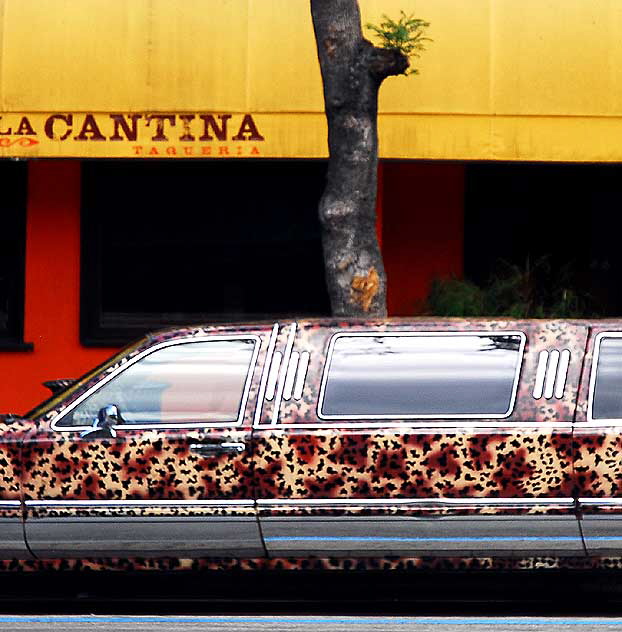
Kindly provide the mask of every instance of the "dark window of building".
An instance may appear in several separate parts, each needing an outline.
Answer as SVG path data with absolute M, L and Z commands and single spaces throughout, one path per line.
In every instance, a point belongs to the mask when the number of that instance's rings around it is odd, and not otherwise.
M 465 225 L 465 277 L 480 286 L 488 286 L 495 280 L 511 278 L 514 282 L 516 307 L 530 308 L 529 313 L 539 315 L 534 307 L 543 306 L 543 316 L 582 317 L 622 316 L 622 293 L 619 288 L 619 280 L 622 275 L 622 252 L 617 237 L 622 229 L 622 164 L 479 163 L 466 166 Z
M 505 417 L 512 412 L 525 337 L 521 334 L 501 335 L 472 334 L 446 335 L 415 334 L 409 335 L 368 335 L 336 335 L 329 353 L 320 404 L 320 414 L 326 418 L 391 418 L 402 419 L 422 417 Z
M 82 227 L 82 341 L 86 344 L 121 344 L 161 326 L 201 322 L 252 320 L 300 315 L 311 316 L 329 314 L 329 302 L 325 284 L 317 206 L 323 187 L 326 167 L 324 162 L 236 161 L 93 161 L 83 164 Z
M 236 423 L 240 420 L 244 401 L 249 386 L 250 370 L 257 344 L 255 339 L 192 342 L 172 345 L 157 350 L 128 367 L 80 404 L 59 423 L 59 427 L 69 426 L 86 427 L 91 426 L 100 409 L 112 404 L 117 406 L 124 423 L 130 424 L 153 425 Z
M 599 342 L 597 366 L 592 406 L 592 419 L 622 419 L 622 337 L 602 337 Z
M 23 344 L 24 294 L 25 225 L 27 186 L 27 163 L 5 160 L 0 160 L 0 179 L 2 195 L 0 199 L 0 349 L 28 349 L 32 346 Z

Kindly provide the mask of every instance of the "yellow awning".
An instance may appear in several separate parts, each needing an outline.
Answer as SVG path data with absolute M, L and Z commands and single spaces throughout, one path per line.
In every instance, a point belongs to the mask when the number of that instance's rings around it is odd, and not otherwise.
M 245 157 L 312 158 L 326 156 L 326 135 L 321 86 L 308 0 L 0 0 L 1 39 L 0 82 L 0 151 L 2 155 L 33 157 Z M 622 161 L 622 1 L 606 0 L 360 0 L 364 22 L 378 22 L 383 12 L 396 17 L 402 8 L 432 22 L 428 33 L 434 40 L 417 64 L 420 76 L 389 78 L 381 88 L 379 129 L 382 158 L 485 160 Z

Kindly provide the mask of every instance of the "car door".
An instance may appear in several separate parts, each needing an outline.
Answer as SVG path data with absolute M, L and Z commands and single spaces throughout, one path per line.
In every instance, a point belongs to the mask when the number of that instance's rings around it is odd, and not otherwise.
M 585 327 L 553 322 L 468 321 L 419 321 L 336 326 L 305 323 L 283 326 L 271 367 L 272 381 L 263 398 L 262 410 L 254 433 L 255 472 L 260 520 L 268 554 L 273 557 L 296 556 L 338 557 L 437 556 L 521 556 L 537 554 L 583 555 L 573 496 L 571 430 L 586 333 Z
M 90 386 L 28 436 L 23 449 L 25 466 L 22 483 L 26 511 L 25 532 L 29 547 L 38 558 L 106 556 L 133 556 L 190 558 L 200 556 L 256 557 L 264 554 L 255 513 L 252 487 L 251 422 L 262 363 L 271 330 L 267 327 L 235 331 L 205 331 L 200 329 L 156 338 L 95 378 Z M 110 429 L 93 430 L 92 424 L 101 410 L 115 405 L 119 417 Z
M 588 555 L 620 555 L 622 548 L 622 321 L 611 321 L 592 326 L 588 343 L 574 433 L 574 451 L 576 484 L 580 515 L 580 522 Z
M 20 482 L 23 468 L 21 455 L 22 439 L 32 430 L 34 423 L 14 417 L 0 415 L 0 559 L 5 561 L 0 563 L 0 570 L 9 570 L 12 566 L 12 559 L 32 559 L 32 555 L 27 549 L 24 536 Z

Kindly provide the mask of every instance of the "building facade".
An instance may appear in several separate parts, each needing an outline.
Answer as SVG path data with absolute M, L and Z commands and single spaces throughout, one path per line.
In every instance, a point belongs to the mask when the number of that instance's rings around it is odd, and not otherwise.
M 0 259 L 0 409 L 22 413 L 46 396 L 43 380 L 76 377 L 143 332 L 169 324 L 327 314 L 317 210 L 327 153 L 321 82 L 307 0 L 88 0 L 0 0 L 2 43 L 0 63 L 0 178 L 2 185 Z M 360 0 L 363 22 L 378 22 L 382 14 L 415 13 L 431 22 L 429 48 L 417 63 L 420 76 L 389 78 L 381 88 L 379 123 L 380 147 L 378 229 L 387 271 L 390 315 L 421 314 L 433 278 L 465 277 L 480 281 L 492 275 L 499 259 L 516 263 L 546 255 L 554 266 L 573 261 L 580 281 L 605 307 L 602 315 L 620 315 L 615 283 L 622 264 L 616 242 L 617 210 L 622 200 L 622 7 L 617 0 L 554 0 L 550 2 L 498 0 Z

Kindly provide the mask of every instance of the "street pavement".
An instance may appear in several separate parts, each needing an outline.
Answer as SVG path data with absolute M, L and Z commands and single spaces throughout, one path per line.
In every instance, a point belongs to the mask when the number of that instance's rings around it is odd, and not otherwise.
M 378 574 L 363 572 L 322 575 L 298 573 L 278 575 L 228 574 L 175 574 L 171 576 L 115 574 L 105 575 L 97 573 L 73 576 L 61 573 L 38 577 L 0 577 L 0 632 L 247 632 L 318 632 L 354 630 L 358 632 L 458 632 L 589 631 L 622 630 L 622 576 L 619 572 L 604 574 L 538 573 L 462 574 Z

